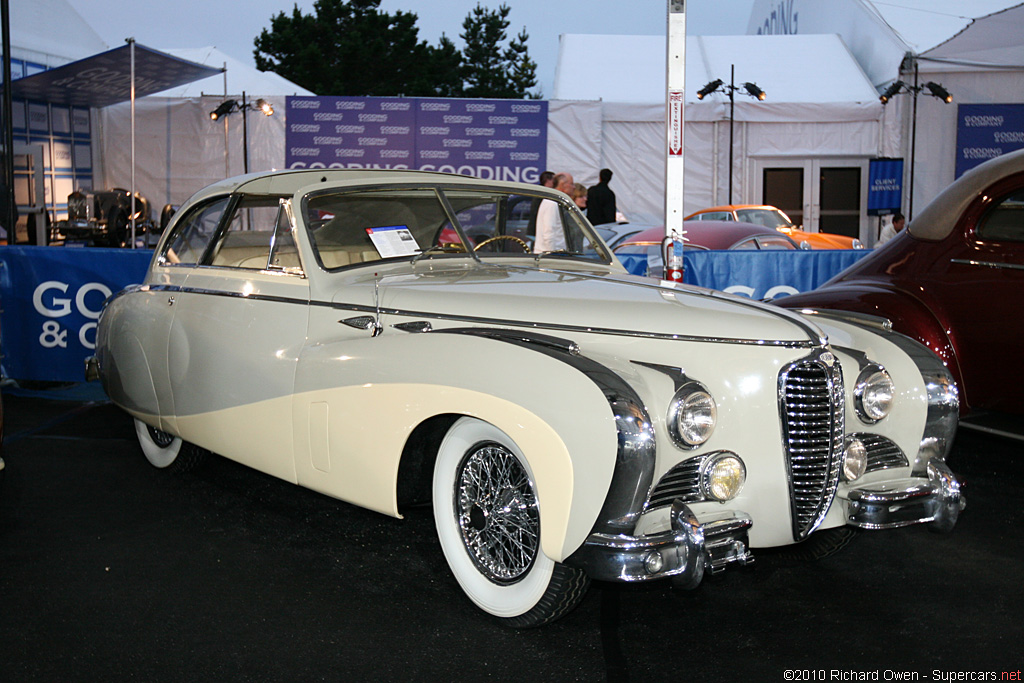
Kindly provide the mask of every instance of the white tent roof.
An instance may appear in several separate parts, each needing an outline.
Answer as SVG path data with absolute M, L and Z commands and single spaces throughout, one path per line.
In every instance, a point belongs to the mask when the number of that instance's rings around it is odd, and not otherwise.
M 238 95 L 244 92 L 248 95 L 261 96 L 314 95 L 315 93 L 303 88 L 273 72 L 262 72 L 251 66 L 234 58 L 212 46 L 203 48 L 181 49 L 166 49 L 162 51 L 179 58 L 217 68 L 226 67 L 226 85 L 224 74 L 193 82 L 180 87 L 157 93 L 153 97 L 198 97 L 202 95 Z
M 752 36 L 691 36 L 687 37 L 686 62 L 686 101 L 696 101 L 696 92 L 707 83 L 716 79 L 729 83 L 731 66 L 735 65 L 735 85 L 740 86 L 749 80 L 763 89 L 771 103 L 820 103 L 877 102 L 878 94 L 838 35 Z M 555 79 L 553 100 L 603 100 L 613 102 L 664 102 L 666 82 L 666 45 L 664 36 L 635 36 L 562 34 Z M 723 94 L 715 94 L 712 98 L 727 99 Z M 737 93 L 737 101 L 748 97 Z
M 996 65 L 1003 67 L 1012 66 L 1024 69 L 1024 3 L 974 20 L 960 32 L 943 42 L 923 53 L 922 57 L 928 60 L 977 66 Z
M 63 65 L 108 50 L 108 46 L 72 7 L 66 0 L 24 0 L 9 3 L 12 56 L 38 62 L 50 68 Z

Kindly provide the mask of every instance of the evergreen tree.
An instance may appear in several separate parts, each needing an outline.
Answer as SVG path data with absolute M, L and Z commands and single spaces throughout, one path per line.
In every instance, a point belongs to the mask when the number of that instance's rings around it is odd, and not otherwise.
M 465 83 L 464 95 L 468 97 L 495 98 L 522 98 L 530 96 L 528 90 L 536 85 L 536 64 L 529 56 L 526 42 L 529 36 L 524 28 L 506 48 L 501 49 L 507 38 L 510 7 L 503 3 L 496 11 L 483 8 L 479 3 L 463 21 L 463 33 L 459 35 L 464 41 L 462 77 Z
M 282 12 L 271 18 L 270 30 L 264 29 L 255 40 L 254 56 L 258 70 L 274 72 L 313 92 L 321 94 L 361 96 L 451 96 L 460 94 L 459 53 L 446 37 L 436 49 L 419 40 L 415 14 L 399 11 L 392 15 L 379 10 L 380 0 L 315 0 L 313 14 L 305 15 L 295 5 L 290 16 Z

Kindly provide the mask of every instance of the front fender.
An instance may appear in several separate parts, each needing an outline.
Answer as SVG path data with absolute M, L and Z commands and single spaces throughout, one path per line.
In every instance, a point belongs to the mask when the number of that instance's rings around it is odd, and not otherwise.
M 963 387 L 962 378 L 953 342 L 942 323 L 923 301 L 901 289 L 866 282 L 844 283 L 833 286 L 826 286 L 819 289 L 778 299 L 771 303 L 790 309 L 811 309 L 847 311 L 882 317 L 890 321 L 894 330 L 922 344 L 939 357 L 952 374 L 958 386 Z M 969 403 L 961 394 L 962 403 Z
M 402 450 L 412 431 L 424 421 L 440 414 L 468 415 L 493 424 L 514 440 L 523 452 L 534 475 L 541 515 L 541 545 L 546 555 L 560 562 L 584 542 L 600 515 L 613 478 L 617 449 L 617 426 L 607 398 L 591 379 L 564 362 L 526 347 L 471 335 L 387 331 L 382 335 L 319 345 L 306 349 L 299 361 L 293 405 L 298 480 L 301 485 L 398 517 L 397 481 Z

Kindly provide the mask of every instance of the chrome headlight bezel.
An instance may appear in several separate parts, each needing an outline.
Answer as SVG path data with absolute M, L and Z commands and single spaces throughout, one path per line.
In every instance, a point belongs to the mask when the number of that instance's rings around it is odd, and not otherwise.
M 890 414 L 895 397 L 895 385 L 891 377 L 884 367 L 877 363 L 869 363 L 860 372 L 853 392 L 855 411 L 859 419 L 866 424 L 875 424 L 884 419 Z M 880 402 L 877 397 L 888 392 L 888 398 Z
M 735 498 L 741 492 L 746 480 L 746 469 L 743 460 L 735 453 L 728 451 L 722 451 L 705 459 L 701 466 L 699 479 L 701 492 L 705 499 L 720 502 L 726 502 Z M 733 489 L 725 493 L 720 493 L 721 490 L 714 478 L 719 471 L 719 466 L 725 464 L 732 468 L 732 473 L 738 480 Z
M 685 450 L 692 450 L 706 443 L 713 433 L 717 423 L 717 404 L 711 394 L 703 384 L 691 380 L 677 390 L 670 403 L 667 418 L 668 431 L 675 445 Z M 691 419 L 688 424 L 682 422 L 687 420 L 688 415 L 693 416 L 693 409 L 701 409 L 697 404 L 703 402 L 703 410 L 706 415 L 703 426 Z

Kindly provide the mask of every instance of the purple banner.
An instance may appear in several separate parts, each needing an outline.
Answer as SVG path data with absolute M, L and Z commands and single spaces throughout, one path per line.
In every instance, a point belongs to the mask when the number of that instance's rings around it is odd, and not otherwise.
M 528 100 L 321 97 L 287 97 L 286 166 L 290 168 L 386 168 L 440 171 L 488 179 L 536 183 L 546 163 L 548 102 Z

